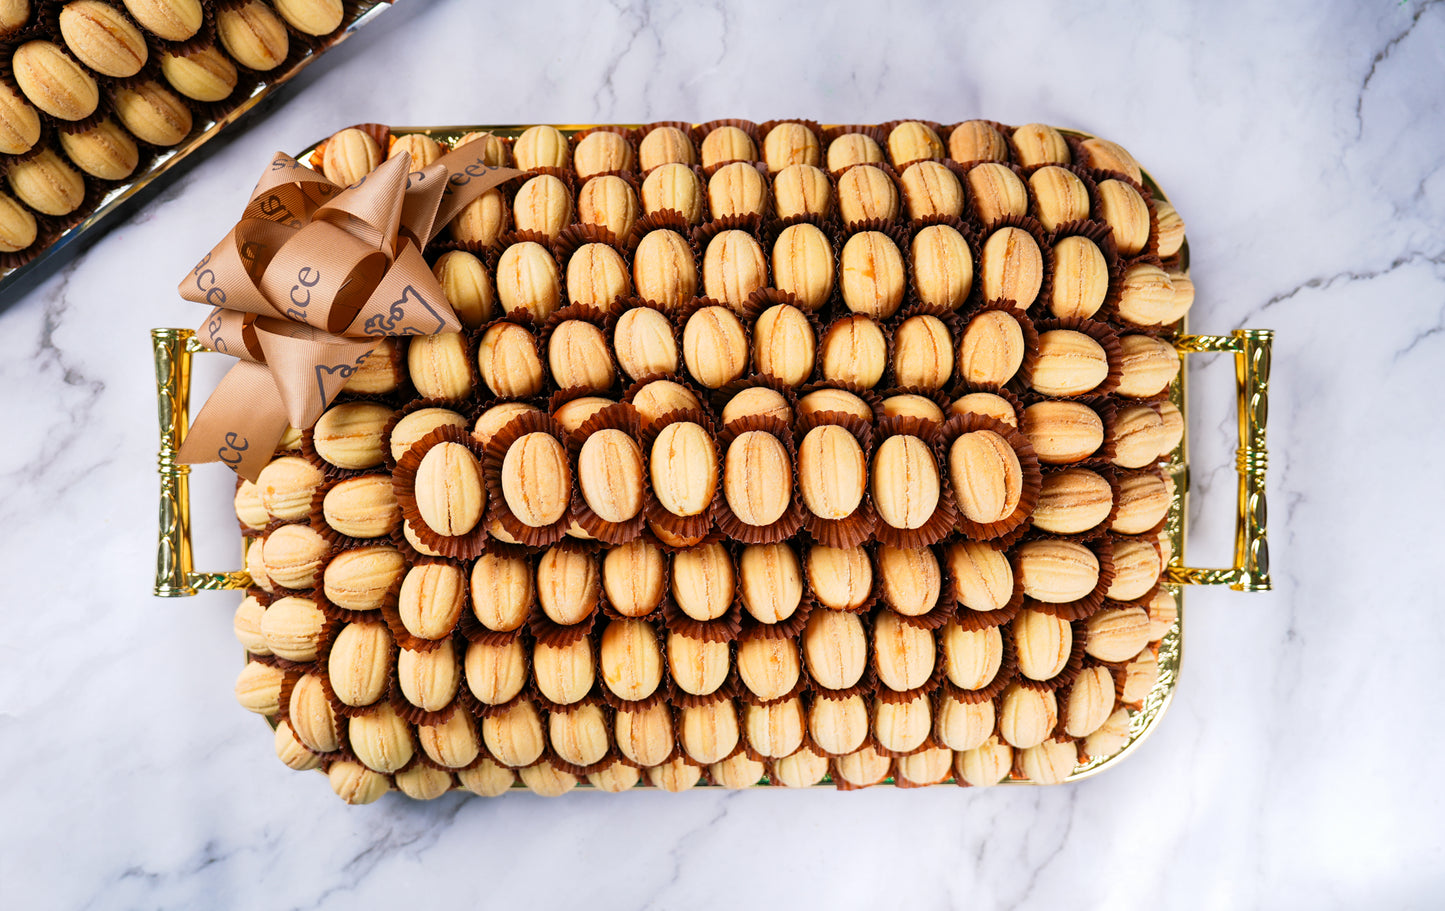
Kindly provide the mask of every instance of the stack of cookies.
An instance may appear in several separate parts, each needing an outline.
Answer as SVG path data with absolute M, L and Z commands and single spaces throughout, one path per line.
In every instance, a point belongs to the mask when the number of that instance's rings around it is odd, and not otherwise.
M 1150 192 L 1133 157 L 1112 142 L 983 121 L 840 127 L 731 121 L 562 132 L 551 127 L 440 138 L 488 142 L 488 159 L 528 173 L 472 202 L 427 254 L 466 332 L 381 342 L 312 429 L 290 433 L 256 483 L 240 482 L 235 499 L 253 582 L 234 619 L 249 658 L 235 689 L 243 706 L 274 719 L 277 755 L 293 769 L 323 768 L 344 800 L 367 803 L 393 787 L 421 799 L 459 788 L 494 796 L 519 782 L 544 795 L 587 783 L 599 788 L 783 785 L 992 785 L 1009 778 L 1054 783 L 1129 743 L 1131 716 L 1156 686 L 1158 641 L 1176 626 L 1176 602 L 1159 580 L 1171 554 L 1164 526 L 1175 495 L 1166 466 L 1182 440 L 1183 420 L 1168 397 L 1181 365 L 1168 337 L 1192 302 L 1178 214 Z M 446 150 L 438 136 L 366 127 L 335 134 L 309 160 L 335 182 L 349 185 L 402 149 L 424 165 Z
M 129 180 L 150 161 L 234 109 L 257 86 L 319 49 L 357 14 L 357 4 L 334 0 L 107 0 L 4 0 L 0 5 L 0 164 L 7 177 L 0 195 L 0 269 L 11 269 L 33 259 L 61 233 L 91 213 L 107 193 Z

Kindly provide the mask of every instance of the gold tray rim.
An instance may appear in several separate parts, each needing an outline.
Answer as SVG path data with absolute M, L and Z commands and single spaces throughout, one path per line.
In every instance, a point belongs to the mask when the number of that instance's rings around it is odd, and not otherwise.
M 1184 563 L 1189 491 L 1188 450 L 1188 370 L 1180 370 L 1179 381 L 1170 388 L 1170 399 L 1184 416 L 1186 432 L 1165 468 L 1175 480 L 1175 492 L 1165 524 L 1174 549 L 1164 586 L 1174 596 L 1179 613 L 1158 647 L 1158 679 L 1138 710 L 1130 709 L 1130 737 L 1117 752 L 1081 763 L 1060 783 L 1082 781 L 1110 768 L 1134 752 L 1154 730 L 1173 700 L 1183 660 L 1184 585 L 1232 580 L 1190 578 L 1189 573 L 1224 573 L 1220 570 L 1188 570 Z M 482 131 L 513 138 L 533 124 L 493 124 L 418 127 L 396 126 L 388 128 L 395 135 L 422 134 L 441 141 L 452 141 L 469 132 Z M 1188 336 L 1187 316 L 1178 322 L 1176 347 L 1181 353 L 1200 350 L 1244 353 L 1231 344 L 1230 337 Z M 162 437 L 161 471 L 164 477 L 167 468 L 184 476 L 190 468 L 168 461 L 164 446 L 168 422 L 188 415 L 188 404 L 178 412 L 173 401 L 170 409 L 161 401 Z M 165 333 L 173 355 L 178 342 L 184 358 L 199 348 L 190 341 L 189 330 L 154 330 L 152 334 Z M 634 129 L 644 124 L 553 124 L 564 136 L 603 125 Z M 242 588 L 249 579 L 244 572 L 221 574 L 213 588 Z M 1242 372 L 1240 384 L 1241 454 L 1244 450 L 1246 390 Z M 1169 201 L 1167 195 L 1148 171 L 1141 168 L 1146 186 L 1161 200 Z M 1258 484 L 1262 502 L 1263 482 L 1263 424 L 1260 420 Z M 1273 333 L 1245 330 L 1259 335 L 1264 352 L 1267 383 L 1268 350 Z M 157 385 L 163 385 L 161 338 L 156 337 Z M 325 137 L 295 156 L 305 164 Z M 1029 779 L 1015 778 L 1010 775 L 999 784 L 1042 784 Z M 1187 269 L 1189 250 L 1187 238 L 1180 251 L 1180 263 Z M 1061 129 L 1067 134 L 1084 140 L 1093 135 L 1079 130 Z M 187 542 L 189 538 L 189 498 L 183 511 Z M 813 787 L 834 788 L 831 773 Z M 778 787 L 767 776 L 754 787 Z M 584 780 L 577 782 L 580 790 L 597 790 Z M 1241 455 L 1241 498 L 1243 491 L 1245 472 Z M 636 787 L 655 787 L 644 777 Z M 877 784 L 896 785 L 892 775 Z M 1259 587 L 1268 587 L 1267 567 Z M 1239 509 L 1243 523 L 1245 505 L 1242 498 Z M 953 775 L 938 784 L 956 783 Z M 526 788 L 519 780 L 512 788 Z M 1262 541 L 1264 531 L 1262 523 L 1258 534 Z M 163 498 L 162 508 L 163 524 L 166 510 Z M 1237 553 L 1235 572 L 1240 570 Z

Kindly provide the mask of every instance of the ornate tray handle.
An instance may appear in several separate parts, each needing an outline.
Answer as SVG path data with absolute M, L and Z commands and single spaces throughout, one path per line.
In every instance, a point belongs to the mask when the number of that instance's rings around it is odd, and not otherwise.
M 1235 357 L 1238 404 L 1239 447 L 1236 452 L 1236 469 L 1239 476 L 1234 564 L 1231 569 L 1186 568 L 1178 554 L 1166 571 L 1167 580 L 1177 584 L 1208 585 L 1226 584 L 1237 591 L 1261 591 L 1271 589 L 1267 534 L 1266 475 L 1268 458 L 1266 442 L 1272 330 L 1239 329 L 1227 336 L 1181 335 L 1173 343 L 1181 354 L 1197 352 L 1232 352 Z
M 251 583 L 250 575 L 244 571 L 226 572 L 196 572 L 193 566 L 190 520 L 189 466 L 177 462 L 175 458 L 189 426 L 190 360 L 193 352 L 205 350 L 193 341 L 193 331 L 188 329 L 164 328 L 151 331 L 156 374 L 159 433 L 158 473 L 160 477 L 159 530 L 154 594 L 164 597 L 191 596 L 202 590 L 243 589 Z

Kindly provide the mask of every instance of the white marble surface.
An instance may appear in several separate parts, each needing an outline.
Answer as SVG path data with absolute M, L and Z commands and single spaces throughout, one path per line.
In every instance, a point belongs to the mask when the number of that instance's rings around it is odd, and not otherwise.
M 9 443 L 0 454 L 0 906 L 11 908 L 365 908 L 408 897 L 599 908 L 804 907 L 1430 907 L 1445 893 L 1445 795 L 1438 685 L 1445 630 L 1433 571 L 1443 536 L 1428 516 L 1445 498 L 1436 403 L 1445 353 L 1445 3 L 1147 4 L 1067 4 L 835 3 L 812 6 L 576 3 L 567 8 L 407 0 L 290 87 L 264 123 L 252 119 L 157 199 L 0 318 L 0 388 Z M 571 122 L 803 115 L 823 121 L 985 117 L 1081 127 L 1125 143 L 1167 188 L 1190 227 L 1198 331 L 1276 328 L 1270 452 L 1274 593 L 1191 592 L 1188 599 L 1186 668 L 1176 702 L 1156 735 L 1122 766 L 1085 784 L 1045 789 L 572 795 L 563 799 L 449 797 L 425 806 L 394 796 L 365 809 L 342 806 L 319 775 L 291 773 L 276 761 L 263 724 L 233 704 L 232 594 L 164 602 L 152 597 L 155 423 L 147 329 L 198 323 L 203 311 L 175 296 L 174 284 L 226 229 L 273 150 L 296 150 L 348 123 Z M 1233 511 L 1231 366 L 1198 358 L 1194 372 L 1195 563 L 1227 561 Z M 222 521 L 224 480 L 201 481 L 197 516 Z M 214 568 L 232 558 L 219 545 L 204 555 Z

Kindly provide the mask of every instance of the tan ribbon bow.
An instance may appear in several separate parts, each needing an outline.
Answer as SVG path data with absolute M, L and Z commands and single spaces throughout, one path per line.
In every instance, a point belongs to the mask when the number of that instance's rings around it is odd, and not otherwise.
M 278 152 L 254 190 L 241 220 L 178 286 L 183 298 L 215 307 L 196 335 L 207 348 L 239 358 L 201 409 L 180 450 L 179 461 L 192 464 L 221 460 L 246 479 L 255 481 L 287 427 L 310 428 L 382 336 L 434 335 L 462 329 L 420 250 L 472 200 L 522 171 L 486 165 L 481 141 L 454 150 L 426 168 L 413 172 L 409 153 L 390 159 L 345 190 L 287 155 Z

